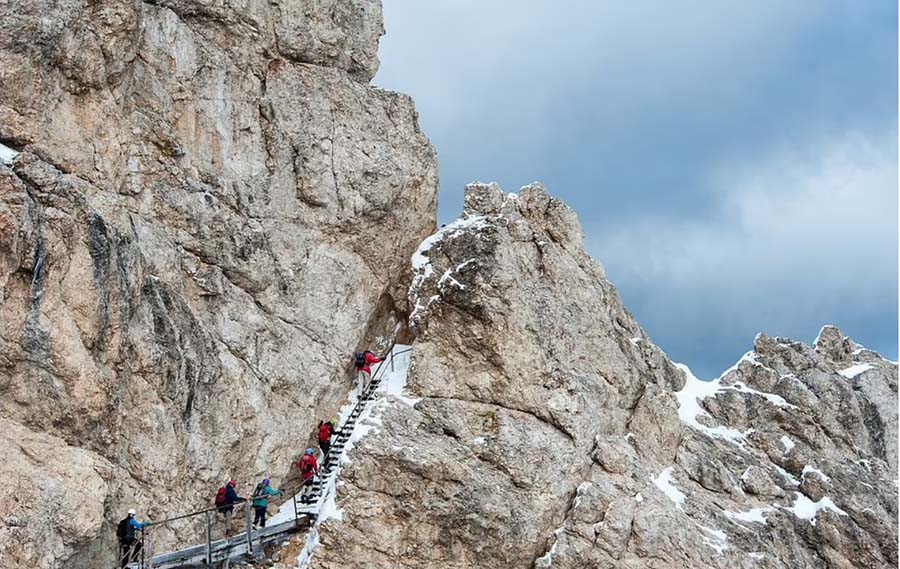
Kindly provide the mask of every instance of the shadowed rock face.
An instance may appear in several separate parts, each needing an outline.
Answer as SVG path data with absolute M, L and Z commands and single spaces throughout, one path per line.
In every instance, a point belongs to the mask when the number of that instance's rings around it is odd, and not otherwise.
M 406 305 L 407 260 L 421 239 L 435 229 L 437 163 L 409 98 L 366 85 L 377 69 L 377 42 L 383 31 L 378 1 L 248 2 L 32 1 L 0 5 L 0 143 L 22 152 L 11 166 L 0 165 L 0 394 L 1 443 L 13 454 L 2 466 L 6 483 L 0 491 L 0 566 L 97 567 L 112 563 L 115 524 L 129 506 L 156 519 L 209 505 L 216 488 L 229 477 L 238 478 L 242 492 L 264 472 L 283 480 L 293 453 L 305 447 L 317 420 L 333 413 L 347 393 L 346 373 L 355 347 L 377 336 L 389 336 Z M 157 548 L 197 537 L 187 524 L 156 531 Z
M 599 266 L 583 252 L 580 227 L 572 211 L 536 184 L 506 196 L 494 185 L 468 186 L 463 217 L 424 242 L 413 259 L 411 327 L 418 333 L 408 384 L 418 403 L 393 402 L 383 414 L 383 425 L 354 448 L 339 497 L 343 520 L 326 523 L 312 563 L 316 567 L 509 567 L 696 568 L 891 567 L 897 564 L 897 432 L 897 366 L 826 326 L 812 348 L 786 339 L 759 336 L 752 351 L 714 383 L 701 382 L 669 361 L 632 320 Z

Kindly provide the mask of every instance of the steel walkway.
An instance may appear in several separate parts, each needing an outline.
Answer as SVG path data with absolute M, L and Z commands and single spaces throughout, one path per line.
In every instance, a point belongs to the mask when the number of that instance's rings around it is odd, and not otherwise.
M 227 539 L 213 540 L 211 536 L 213 524 L 217 508 L 210 508 L 163 520 L 149 523 L 141 533 L 142 559 L 128 565 L 129 569 L 172 569 L 206 567 L 231 559 L 250 556 L 262 551 L 263 546 L 281 541 L 290 535 L 303 530 L 316 519 L 328 497 L 323 491 L 336 487 L 331 483 L 338 470 L 338 466 L 359 419 L 373 400 L 384 378 L 384 370 L 393 365 L 393 357 L 411 349 L 395 352 L 396 342 L 392 342 L 388 356 L 380 363 L 349 414 L 339 427 L 329 452 L 320 466 L 320 476 L 316 479 L 308 496 L 301 500 L 295 495 L 292 499 L 295 519 L 254 530 L 251 524 L 251 501 L 234 507 L 243 509 L 244 530 Z M 175 551 L 154 555 L 150 536 L 154 527 L 158 527 L 175 521 L 205 515 L 206 538 L 204 543 Z

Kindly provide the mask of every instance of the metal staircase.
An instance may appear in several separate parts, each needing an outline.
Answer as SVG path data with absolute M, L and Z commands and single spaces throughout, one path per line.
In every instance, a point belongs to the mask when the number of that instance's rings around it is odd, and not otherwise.
M 288 536 L 304 529 L 316 520 L 328 496 L 326 490 L 333 490 L 335 485 L 331 483 L 338 472 L 341 459 L 360 418 L 374 399 L 384 379 L 384 371 L 394 366 L 394 357 L 411 349 L 395 352 L 396 342 L 392 342 L 388 355 L 375 369 L 351 411 L 339 426 L 328 454 L 323 458 L 320 467 L 320 476 L 315 479 L 311 491 L 301 500 L 296 495 L 292 497 L 294 519 L 262 528 L 253 530 L 251 500 L 235 505 L 236 510 L 243 508 L 244 529 L 228 539 L 212 540 L 212 529 L 217 508 L 209 508 L 162 520 L 149 522 L 141 533 L 140 559 L 128 564 L 128 569 L 170 569 L 208 567 L 216 565 L 230 559 L 235 559 L 260 553 L 265 545 L 282 541 Z M 205 543 L 170 552 L 154 555 L 151 536 L 154 529 L 177 521 L 200 516 L 205 516 Z

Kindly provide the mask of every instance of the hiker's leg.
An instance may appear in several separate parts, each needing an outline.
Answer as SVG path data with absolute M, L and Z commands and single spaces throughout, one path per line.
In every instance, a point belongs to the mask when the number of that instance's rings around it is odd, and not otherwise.
M 266 522 L 267 508 L 262 506 L 259 510 L 260 524 L 260 526 L 264 528 L 266 526 Z
M 320 447 L 322 451 L 322 459 L 323 465 L 327 461 L 329 454 L 330 446 L 330 441 L 320 442 Z
M 226 540 L 230 535 L 231 531 L 231 521 L 232 511 L 224 511 L 224 520 L 225 536 Z

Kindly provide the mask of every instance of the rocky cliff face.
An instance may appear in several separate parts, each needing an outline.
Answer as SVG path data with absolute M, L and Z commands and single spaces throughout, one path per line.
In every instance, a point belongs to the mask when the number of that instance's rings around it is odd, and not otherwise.
M 351 567 L 717 568 L 890 567 L 897 565 L 897 366 L 826 326 L 813 346 L 759 335 L 752 351 L 714 382 L 701 382 L 654 346 L 622 305 L 599 265 L 584 254 L 580 227 L 573 213 L 536 184 L 508 196 L 491 184 L 467 187 L 464 217 L 424 242 L 413 259 L 412 324 L 418 335 L 408 382 L 416 404 L 397 401 L 386 409 L 382 427 L 354 449 L 339 497 L 343 520 L 325 523 L 312 566 L 326 568 Z
M 346 394 L 349 354 L 365 341 L 391 334 L 404 309 L 409 257 L 422 238 L 435 230 L 436 162 L 409 98 L 367 86 L 378 65 L 376 50 L 382 30 L 380 4 L 371 0 L 295 2 L 247 1 L 29 0 L 0 4 L 0 143 L 21 153 L 10 165 L 0 165 L 0 443 L 7 451 L 0 463 L 0 561 L 7 567 L 95 567 L 109 565 L 115 551 L 114 524 L 131 505 L 154 519 L 208 505 L 217 485 L 234 476 L 245 486 L 264 473 L 283 480 L 292 454 L 305 446 L 317 419 L 332 414 Z M 161 548 L 189 527 L 175 525 L 156 534 Z
M 436 203 L 436 163 L 409 98 L 369 87 L 382 28 L 380 6 L 374 0 L 156 0 L 25 0 L 0 6 L 0 214 L 0 443 L 6 450 L 0 463 L 0 567 L 110 567 L 115 553 L 114 525 L 128 506 L 155 520 L 208 505 L 218 484 L 233 476 L 245 487 L 264 473 L 283 481 L 292 455 L 306 445 L 316 420 L 333 413 L 346 394 L 349 353 L 408 322 L 416 337 L 408 387 L 418 399 L 396 398 L 380 404 L 381 423 L 355 447 L 337 499 L 344 518 L 323 524 L 314 567 L 505 568 L 703 568 L 888 567 L 897 565 L 897 366 L 826 326 L 813 346 L 761 335 L 746 356 L 714 382 L 701 382 L 655 347 L 624 307 L 600 266 L 585 254 L 575 214 L 537 184 L 510 196 L 491 184 L 468 187 L 463 218 L 433 235 Z M 158 550 L 198 537 L 189 521 L 155 530 Z

